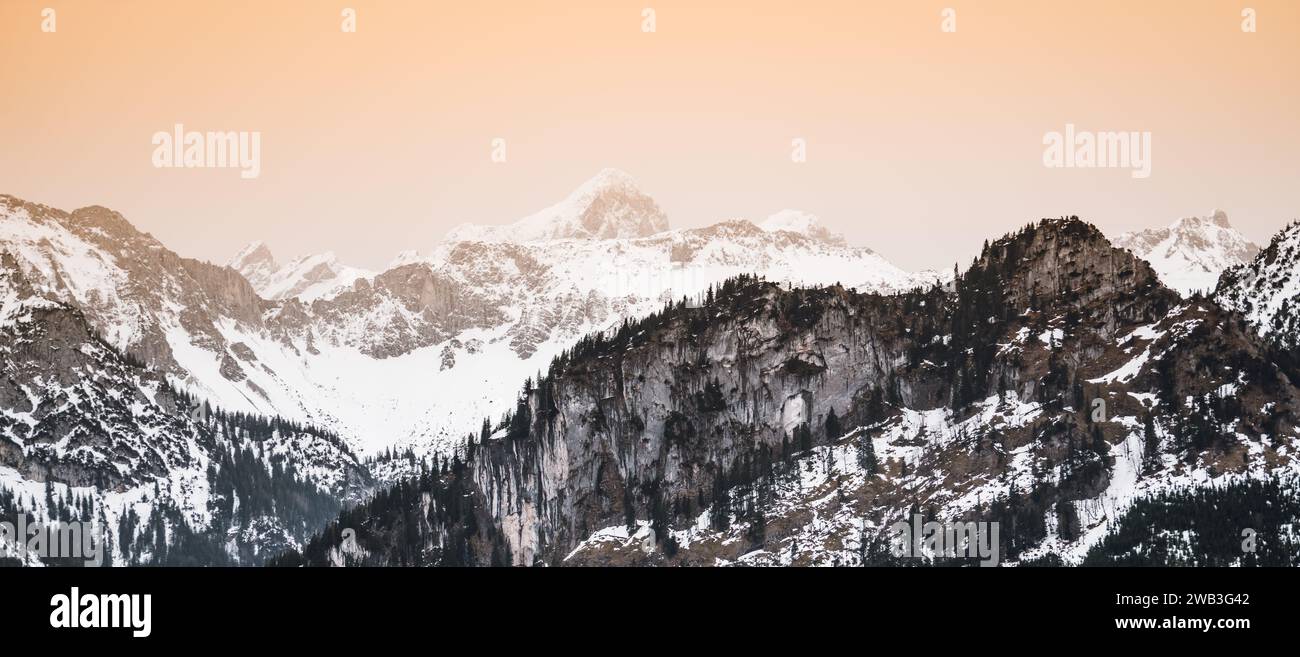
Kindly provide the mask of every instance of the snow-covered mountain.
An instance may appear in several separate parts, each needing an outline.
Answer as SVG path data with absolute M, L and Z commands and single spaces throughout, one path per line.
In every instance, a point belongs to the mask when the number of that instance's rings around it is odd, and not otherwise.
M 107 547 L 107 564 L 253 564 L 297 544 L 319 530 L 344 501 L 360 499 L 370 490 L 369 475 L 341 439 L 322 431 L 273 419 L 227 415 L 172 388 L 166 377 L 106 343 L 79 307 L 57 299 L 50 287 L 33 284 L 14 255 L 0 249 L 0 453 L 0 516 L 24 512 L 32 521 L 79 520 L 94 523 Z
M 891 292 L 937 283 L 937 274 L 907 274 L 867 248 L 846 246 L 807 215 L 793 222 L 787 212 L 761 226 L 737 219 L 703 228 L 670 230 L 661 210 L 622 173 L 606 169 L 561 202 L 510 227 L 462 228 L 425 258 L 406 252 L 387 271 L 371 273 L 340 265 L 330 255 L 307 257 L 281 267 L 265 244 L 252 244 L 223 267 L 180 257 L 109 209 L 87 208 L 68 213 L 6 197 L 0 205 L 0 241 L 31 280 L 53 298 L 80 308 L 114 348 L 133 355 L 167 375 L 170 384 L 228 411 L 282 417 L 337 433 L 362 455 L 406 445 L 430 450 L 460 439 L 488 417 L 500 417 L 521 380 L 545 370 L 553 358 L 586 334 L 609 330 L 685 297 L 693 304 L 705 298 L 709 287 L 740 273 L 759 273 L 776 282 L 805 285 L 841 283 L 865 291 Z
M 467 224 L 456 227 L 447 235 L 447 241 L 493 241 L 530 242 L 563 239 L 610 239 L 644 237 L 668 229 L 667 218 L 654 200 L 639 190 L 630 175 L 620 170 L 605 168 L 558 203 L 509 225 L 501 226 L 482 226 Z
M 1215 288 L 1220 274 L 1226 269 L 1248 262 L 1260 249 L 1231 226 L 1224 211 L 1216 209 L 1208 217 L 1188 217 L 1179 219 L 1167 227 L 1125 233 L 1114 239 L 1116 246 L 1128 249 L 1151 264 L 1164 284 L 1186 296 L 1198 291 L 1208 293 Z
M 18 504 L 42 517 L 97 516 L 120 530 L 114 563 L 259 562 L 271 551 L 299 547 L 339 503 L 403 473 L 422 477 L 386 497 L 365 525 L 383 533 L 413 514 L 426 514 L 418 532 L 364 536 L 375 563 L 395 563 L 394 553 L 442 564 L 473 555 L 479 563 L 857 563 L 868 560 L 882 528 L 921 505 L 951 519 L 993 518 L 1009 528 L 1006 558 L 1023 562 L 1151 557 L 1144 545 L 1094 552 L 1105 541 L 1123 541 L 1142 500 L 1211 484 L 1224 488 L 1298 473 L 1293 457 L 1300 405 L 1293 366 L 1242 325 L 1237 307 L 1265 333 L 1292 315 L 1300 229 L 1288 227 L 1251 264 L 1228 271 L 1215 297 L 1189 302 L 1163 286 L 1153 268 L 1076 218 L 1044 221 L 997 240 L 956 280 L 904 273 L 867 248 L 849 246 L 809 215 L 788 210 L 757 224 L 740 218 L 701 228 L 671 229 L 622 176 L 605 171 L 565 202 L 525 221 L 530 232 L 466 228 L 424 257 L 406 252 L 384 272 L 358 275 L 348 284 L 266 298 L 238 270 L 180 257 L 109 209 L 93 207 L 67 212 L 0 195 L 0 508 Z M 415 456 L 375 463 L 354 455 L 387 452 L 394 446 L 459 447 L 457 460 L 424 470 Z M 333 280 L 285 276 L 268 249 L 255 245 L 233 260 L 265 289 L 275 280 Z M 1161 525 L 1162 554 L 1190 554 L 1186 527 Z M 316 540 L 303 553 L 338 562 L 338 546 Z M 1104 401 L 1104 418 L 1085 411 Z
M 821 225 L 820 219 L 812 214 L 796 210 L 787 209 L 770 216 L 757 225 L 764 230 L 771 232 L 786 231 L 811 237 L 827 243 L 841 245 L 845 244 L 843 237 L 833 233 Z
M 340 263 L 333 252 L 298 257 L 283 267 L 278 264 L 267 245 L 259 240 L 249 244 L 227 263 L 228 267 L 236 270 L 245 277 L 262 298 L 273 300 L 296 298 L 308 303 L 319 298 L 332 296 L 349 287 L 359 279 L 374 276 L 372 272 Z
M 425 259 L 406 252 L 377 280 L 403 278 L 406 282 L 382 286 L 393 291 L 419 279 L 420 292 L 403 293 L 403 298 L 427 297 L 457 319 L 412 344 L 411 352 L 384 352 L 387 361 L 412 362 L 412 374 L 397 378 L 412 386 L 441 392 L 419 400 L 424 410 L 399 432 L 420 444 L 444 444 L 476 429 L 482 417 L 495 417 L 509 409 L 495 400 L 509 399 L 521 379 L 545 370 L 551 359 L 584 334 L 612 329 L 625 320 L 643 316 L 685 296 L 691 304 L 705 297 L 709 287 L 737 274 L 758 272 L 774 281 L 809 285 L 841 282 L 865 291 L 892 292 L 936 283 L 940 277 L 930 272 L 914 275 L 900 270 L 869 249 L 847 246 L 810 218 L 799 224 L 761 227 L 745 220 L 731 220 L 703 228 L 672 230 L 654 202 L 637 190 L 626 173 L 606 169 L 557 205 L 506 227 L 460 226 Z M 365 309 L 344 316 L 391 312 L 388 305 L 361 300 L 372 293 L 362 285 L 331 300 L 334 306 L 349 305 L 357 298 Z M 424 302 L 404 304 L 403 326 L 425 325 Z M 355 343 L 364 336 L 349 334 L 356 325 L 339 324 L 334 342 Z M 387 318 L 370 316 L 363 326 L 386 324 Z M 436 368 L 424 361 L 430 347 L 437 356 Z
M 1300 462 L 1295 459 L 1300 401 L 1294 368 L 1273 359 L 1236 315 L 1207 298 L 1190 302 L 1161 284 L 1151 265 L 1106 240 L 1097 228 L 1072 217 L 1038 222 L 990 243 L 954 284 L 888 296 L 861 294 L 836 286 L 793 289 L 748 277 L 730 279 L 697 308 L 678 305 L 578 344 L 514 396 L 512 414 L 467 441 L 458 461 L 347 514 L 346 526 L 363 528 L 350 544 L 331 531 L 284 564 L 571 565 L 915 565 L 918 561 L 893 555 L 889 528 L 898 521 L 996 522 L 996 557 L 1015 564 L 1300 565 L 1287 537 L 1300 519 Z M 1244 518 L 1273 544 L 1255 551 L 1242 551 L 1239 539 Z M 934 548 L 926 560 L 971 563 L 945 557 Z
M 1242 313 L 1259 334 L 1269 337 L 1272 341 L 1286 348 L 1295 349 L 1300 347 L 1300 222 L 1293 222 L 1277 233 L 1266 248 L 1250 261 L 1225 271 L 1219 281 L 1214 297 L 1222 305 Z

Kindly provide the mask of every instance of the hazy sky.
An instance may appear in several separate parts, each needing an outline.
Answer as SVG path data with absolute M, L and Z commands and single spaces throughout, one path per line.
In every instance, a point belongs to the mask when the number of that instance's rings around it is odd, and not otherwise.
M 853 243 L 871 246 L 904 268 L 943 267 L 972 258 L 981 242 L 1038 217 L 1078 214 L 1110 232 L 1159 225 L 1220 206 L 1249 237 L 1261 242 L 1300 212 L 1300 6 L 1292 0 L 1048 1 L 749 2 L 640 0 L 473 2 L 326 0 L 213 1 L 2 0 L 0 9 L 0 191 L 67 209 L 93 204 L 109 206 L 183 255 L 223 262 L 249 240 L 265 239 L 280 258 L 333 249 L 348 263 L 377 269 L 405 248 L 426 251 L 458 222 L 506 223 L 557 201 L 604 166 L 624 168 L 661 204 L 676 228 L 736 217 L 761 218 L 786 207 L 814 212 Z M 197 131 L 261 131 L 261 176 L 245 181 L 235 169 L 155 169 L 151 136 L 178 123 Z M 1054 169 L 1043 166 L 1044 135 L 1069 123 L 1081 131 L 1138 131 L 1151 133 L 1151 176 L 1135 180 L 1127 169 Z M 1242 6 L 1256 9 L 1256 33 L 1242 32 Z M 807 162 L 790 161 L 794 138 L 807 140 Z M 506 139 L 506 163 L 491 162 L 493 138 Z M 356 9 L 356 33 L 341 31 L 345 6 Z M 41 31 L 44 7 L 55 8 L 56 32 Z M 940 30 L 948 6 L 956 11 L 956 33 Z M 655 9 L 655 32 L 642 31 L 644 7 Z

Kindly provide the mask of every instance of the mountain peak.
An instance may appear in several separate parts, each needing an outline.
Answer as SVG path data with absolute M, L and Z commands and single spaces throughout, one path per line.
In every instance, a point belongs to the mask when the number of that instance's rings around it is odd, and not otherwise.
M 1168 227 L 1172 230 L 1191 231 L 1210 229 L 1214 227 L 1233 230 L 1225 210 L 1215 209 L 1205 216 L 1193 216 L 1180 218 Z
M 652 198 L 642 192 L 630 175 L 619 169 L 605 168 L 579 186 L 562 201 L 509 225 L 493 226 L 462 225 L 452 230 L 447 241 L 487 241 L 532 242 L 565 239 L 621 239 L 646 237 L 668 230 L 667 217 Z
M 350 286 L 356 279 L 371 276 L 370 272 L 341 264 L 333 251 L 301 256 L 282 266 L 276 261 L 267 245 L 261 241 L 254 241 L 246 246 L 228 262 L 227 266 L 239 272 L 262 297 L 268 299 L 284 299 L 296 297 L 306 301 L 331 295 Z
M 636 187 L 636 182 L 630 174 L 623 170 L 611 167 L 606 167 L 601 170 L 577 189 L 574 194 L 578 194 L 585 190 L 595 190 L 620 187 Z
M 1183 217 L 1165 227 L 1125 233 L 1114 240 L 1116 245 L 1127 249 L 1151 263 L 1165 284 L 1185 295 L 1198 291 L 1213 290 L 1222 271 L 1249 261 L 1259 252 L 1259 247 L 1247 239 L 1230 224 L 1226 212 L 1216 208 L 1209 215 L 1202 217 Z
M 1166 305 L 1178 296 L 1162 288 L 1156 272 L 1132 252 L 1116 247 L 1092 224 L 1073 216 L 1068 218 L 1044 219 L 987 244 L 974 264 L 962 274 L 958 283 L 961 288 L 978 294 L 988 290 L 989 277 L 998 277 L 998 293 L 1017 311 L 1055 307 L 1058 312 L 1067 308 L 1077 310 L 1100 299 L 1118 294 L 1140 296 L 1158 305 Z
M 822 225 L 818 216 L 798 210 L 786 209 L 770 216 L 762 222 L 757 224 L 763 230 L 769 232 L 776 232 L 780 231 L 797 233 L 817 240 L 834 244 L 845 244 L 843 237 L 830 231 Z
M 226 265 L 241 274 L 255 290 L 261 294 L 280 268 L 267 245 L 260 240 L 252 242 L 239 251 Z
M 228 261 L 227 266 L 240 271 L 247 266 L 253 266 L 261 264 L 267 264 L 273 269 L 277 270 L 278 266 L 268 246 L 261 240 L 251 242 L 247 245 Z

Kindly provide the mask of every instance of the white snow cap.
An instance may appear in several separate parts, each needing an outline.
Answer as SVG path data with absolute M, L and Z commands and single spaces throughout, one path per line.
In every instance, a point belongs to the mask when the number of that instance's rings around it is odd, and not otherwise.
M 1214 289 L 1221 274 L 1225 269 L 1243 264 L 1254 257 L 1260 248 L 1230 225 L 1226 212 L 1215 208 L 1208 216 L 1180 218 L 1167 227 L 1146 229 L 1122 234 L 1113 241 L 1116 246 L 1126 248 L 1150 263 L 1164 284 L 1184 295 L 1189 295 L 1197 291 L 1207 292 Z
M 453 229 L 446 238 L 447 242 L 464 241 L 530 242 L 563 239 L 616 239 L 645 237 L 668 230 L 667 218 L 651 197 L 640 191 L 632 177 L 622 170 L 607 167 L 581 185 L 560 202 L 514 223 L 502 226 L 486 226 L 463 224 Z
M 1215 208 L 1207 216 L 1196 216 L 1182 217 L 1173 223 L 1170 228 L 1176 230 L 1189 230 L 1197 226 L 1213 225 L 1222 228 L 1231 228 L 1227 214 L 1224 210 Z
M 786 209 L 770 216 L 762 222 L 757 224 L 763 230 L 769 232 L 786 231 L 800 234 L 826 242 L 840 244 L 844 243 L 843 237 L 830 231 L 822 225 L 820 220 L 816 215 L 798 210 Z

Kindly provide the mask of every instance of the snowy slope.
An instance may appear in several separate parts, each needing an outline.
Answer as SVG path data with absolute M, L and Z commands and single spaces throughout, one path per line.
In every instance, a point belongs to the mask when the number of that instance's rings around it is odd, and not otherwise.
M 1300 347 L 1300 222 L 1293 222 L 1275 235 L 1270 244 L 1251 261 L 1225 271 L 1215 292 L 1215 299 L 1222 305 L 1242 313 L 1259 334 L 1269 336 L 1277 343 L 1290 348 Z
M 1165 285 L 1185 295 L 1198 291 L 1207 292 L 1214 290 L 1221 271 L 1250 261 L 1260 249 L 1229 224 L 1226 213 L 1216 209 L 1209 216 L 1180 218 L 1168 227 L 1125 233 L 1114 239 L 1116 246 L 1128 249 L 1151 264 Z

